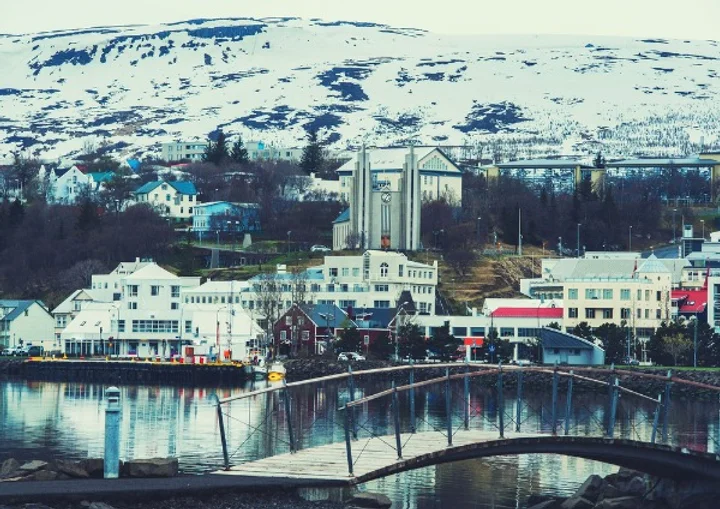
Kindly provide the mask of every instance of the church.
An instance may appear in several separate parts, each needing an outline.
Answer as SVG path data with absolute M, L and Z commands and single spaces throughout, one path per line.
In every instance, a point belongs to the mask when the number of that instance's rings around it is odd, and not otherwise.
M 341 197 L 349 203 L 349 207 L 333 222 L 333 249 L 378 249 L 411 251 L 421 249 L 421 203 L 445 198 L 452 206 L 461 206 L 462 188 L 462 172 L 438 147 L 411 147 L 405 148 L 362 148 L 355 157 L 338 169 Z

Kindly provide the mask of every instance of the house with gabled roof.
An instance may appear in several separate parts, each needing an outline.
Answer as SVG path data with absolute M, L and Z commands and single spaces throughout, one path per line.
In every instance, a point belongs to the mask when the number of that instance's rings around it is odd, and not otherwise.
M 159 180 L 146 183 L 134 192 L 137 203 L 145 203 L 155 208 L 162 217 L 179 221 L 188 221 L 192 220 L 195 205 L 197 204 L 197 198 L 198 192 L 193 183 L 188 181 L 176 181 L 168 182 Z
M 344 310 L 333 304 L 294 304 L 273 324 L 273 343 L 275 353 L 279 355 L 319 355 L 332 347 L 331 343 L 337 335 L 337 330 L 347 327 L 357 327 Z
M 13 348 L 20 346 L 41 346 L 50 351 L 56 346 L 53 333 L 54 327 L 54 320 L 44 303 L 38 300 L 0 300 L 0 349 Z

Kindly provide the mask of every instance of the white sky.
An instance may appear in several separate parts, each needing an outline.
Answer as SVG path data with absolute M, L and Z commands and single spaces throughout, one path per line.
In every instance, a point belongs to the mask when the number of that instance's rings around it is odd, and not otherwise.
M 333 0 L 195 0 L 0 0 L 0 33 L 24 33 L 67 28 L 128 24 L 151 24 L 195 18 L 292 16 L 333 20 L 372 21 L 403 27 L 421 28 L 440 33 L 475 34 L 556 34 L 611 35 L 689 39 L 718 39 L 717 23 L 720 18 L 720 0 L 429 0 Z

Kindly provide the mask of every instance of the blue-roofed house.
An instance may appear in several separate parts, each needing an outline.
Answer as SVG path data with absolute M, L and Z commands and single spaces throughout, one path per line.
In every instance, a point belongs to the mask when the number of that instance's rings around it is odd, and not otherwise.
M 605 352 L 603 348 L 588 340 L 569 333 L 550 328 L 545 327 L 540 330 L 540 339 L 543 356 L 543 364 L 583 365 L 603 365 L 605 361 Z
M 146 183 L 134 192 L 137 203 L 146 203 L 152 206 L 163 217 L 177 221 L 189 221 L 193 219 L 194 208 L 197 204 L 197 198 L 198 192 L 193 183 L 189 181 L 178 181 L 168 182 L 159 180 Z
M 37 300 L 0 300 L 0 349 L 22 346 L 43 346 L 47 351 L 56 347 L 54 333 L 54 318 L 42 302 Z
M 258 204 L 252 203 L 238 203 L 223 201 L 196 204 L 193 214 L 193 230 L 199 237 L 204 233 L 219 232 L 224 236 L 242 233 L 261 231 L 260 214 L 260 208 Z
M 345 249 L 348 244 L 348 237 L 350 234 L 350 209 L 346 208 L 333 222 L 333 250 L 336 251 Z

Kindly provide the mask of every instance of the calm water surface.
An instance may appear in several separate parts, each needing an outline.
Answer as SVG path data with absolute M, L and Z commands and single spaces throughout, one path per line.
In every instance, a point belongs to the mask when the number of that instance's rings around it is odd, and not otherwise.
M 368 483 L 360 488 L 385 493 L 393 500 L 395 508 L 523 508 L 529 493 L 569 495 L 591 474 L 605 475 L 618 469 L 609 464 L 556 455 L 523 455 L 457 462 L 407 472 Z M 0 381 L 0 459 L 71 458 L 101 457 L 103 453 L 104 387 L 97 384 Z M 121 386 L 123 417 L 121 459 L 178 456 L 182 471 L 191 472 L 211 471 L 222 467 L 222 455 L 215 407 L 210 403 L 212 393 L 224 397 L 259 388 L 255 386 L 233 389 L 187 388 L 163 386 Z M 282 397 L 276 393 L 230 403 L 225 412 L 231 464 L 288 451 L 286 421 Z M 293 401 L 293 426 L 302 448 L 326 442 L 331 435 L 334 441 L 343 441 L 342 415 L 337 410 L 349 397 L 344 385 L 330 384 L 296 391 Z M 674 444 L 714 452 L 719 429 L 717 403 L 674 402 L 668 422 L 669 440 Z M 597 435 L 605 420 L 607 395 L 575 395 L 571 433 Z M 623 399 L 619 407 L 616 434 L 630 438 L 650 440 L 653 406 Z M 358 413 L 359 439 L 353 447 L 357 455 L 372 432 L 379 435 L 393 433 L 388 399 L 366 404 Z M 443 430 L 447 419 L 442 386 L 418 391 L 416 409 L 419 431 Z M 497 421 L 498 400 L 492 391 L 474 389 L 470 400 L 472 428 L 493 430 Z M 522 416 L 523 432 L 550 432 L 548 395 L 526 395 Z M 453 391 L 453 420 L 455 430 L 462 424 L 462 389 L 459 384 Z M 510 430 L 516 406 L 514 399 L 505 397 L 506 424 Z M 406 394 L 401 400 L 403 430 L 409 426 Z M 358 395 L 373 393 L 387 386 L 370 384 L 359 388 Z

